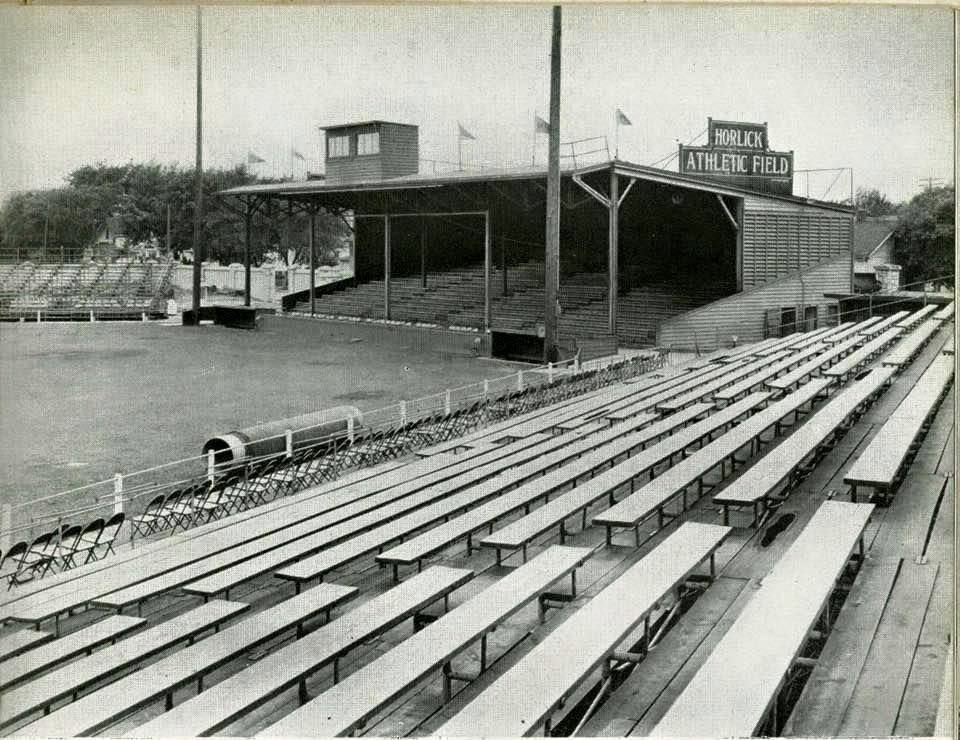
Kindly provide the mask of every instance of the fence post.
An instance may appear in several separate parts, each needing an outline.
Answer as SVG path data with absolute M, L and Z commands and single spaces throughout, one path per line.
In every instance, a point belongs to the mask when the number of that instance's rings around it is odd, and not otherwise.
M 548 382 L 552 384 L 554 379 L 554 366 L 553 362 L 548 362 Z
M 347 426 L 348 440 L 351 445 L 354 443 L 354 418 L 352 415 L 347 418 Z
M 292 458 L 293 454 L 293 437 L 292 430 L 288 429 L 285 432 L 285 438 L 286 454 L 287 458 Z
M 208 477 L 211 482 L 215 479 L 215 454 L 213 449 L 209 449 L 207 455 L 207 473 Z
M 489 380 L 484 378 L 483 385 L 483 395 L 485 402 L 488 398 L 489 394 Z
M 95 322 L 96 319 L 95 318 L 93 310 L 90 310 L 89 314 L 89 318 L 91 323 Z
M 517 391 L 524 391 L 523 380 L 523 371 L 518 369 L 517 378 Z
M 0 547 L 4 553 L 8 552 L 12 542 L 12 504 L 8 503 L 3 503 L 0 507 Z
M 38 310 L 36 316 L 37 323 L 41 323 L 41 312 L 42 311 Z
M 141 316 L 143 317 L 141 319 L 143 323 L 147 321 L 147 317 L 145 312 L 142 312 Z
M 451 412 L 451 393 L 450 389 L 446 389 L 444 396 L 444 409 L 445 415 L 449 415 Z
M 401 400 L 399 403 L 400 416 L 400 420 L 401 426 L 406 426 L 407 422 L 407 405 L 405 400 Z

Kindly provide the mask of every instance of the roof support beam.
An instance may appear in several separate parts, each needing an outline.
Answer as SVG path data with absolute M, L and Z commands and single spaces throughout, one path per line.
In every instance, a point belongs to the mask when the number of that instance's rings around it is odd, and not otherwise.
M 721 194 L 716 194 L 716 197 L 722 208 L 727 217 L 735 230 L 739 231 L 739 226 L 737 221 L 733 215 L 725 202 Z
M 619 197 L 617 205 L 621 206 L 626 197 L 636 181 L 636 178 L 630 178 L 630 180 L 623 192 Z
M 611 200 L 583 181 L 579 174 L 575 174 L 571 177 L 575 183 L 588 193 L 605 207 L 609 208 L 611 204 Z

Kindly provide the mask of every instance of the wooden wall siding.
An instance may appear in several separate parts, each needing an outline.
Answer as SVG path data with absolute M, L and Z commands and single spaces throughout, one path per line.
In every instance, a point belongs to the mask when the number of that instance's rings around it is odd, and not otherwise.
M 827 307 L 837 301 L 825 298 L 824 293 L 850 292 L 850 253 L 845 253 L 802 271 L 797 271 L 761 286 L 719 300 L 668 320 L 658 328 L 657 346 L 683 350 L 707 351 L 731 345 L 731 337 L 736 334 L 739 343 L 758 341 L 764 337 L 765 314 L 769 310 L 795 306 L 799 318 L 803 316 L 803 308 L 814 305 L 818 306 L 818 320 L 822 326 L 828 315 Z
M 742 285 L 744 290 L 770 282 L 798 269 L 806 268 L 850 250 L 852 242 L 852 217 L 848 214 L 817 208 L 746 198 L 744 206 L 742 268 Z
M 412 127 L 387 124 L 382 124 L 380 135 L 380 144 L 382 164 L 382 177 L 387 178 L 418 173 L 419 163 L 418 130 Z
M 362 180 L 374 180 L 383 178 L 382 160 L 381 156 L 366 156 L 358 157 L 353 154 L 349 157 L 339 158 L 330 158 L 326 160 L 326 177 L 329 182 L 350 182 Z M 355 137 L 351 144 L 351 152 L 356 145 Z

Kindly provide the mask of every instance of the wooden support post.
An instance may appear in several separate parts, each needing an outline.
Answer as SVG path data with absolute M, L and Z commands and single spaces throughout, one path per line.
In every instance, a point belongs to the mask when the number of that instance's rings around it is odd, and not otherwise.
M 316 279 L 315 275 L 316 263 L 316 209 L 311 205 L 309 212 L 309 228 L 308 237 L 309 259 L 310 315 L 313 316 L 316 312 L 316 302 L 315 287 Z M 292 220 L 292 212 L 290 217 Z
M 558 300 L 561 185 L 559 153 L 560 141 L 561 36 L 562 16 L 561 5 L 553 6 L 551 49 L 549 144 L 546 206 L 545 263 L 544 268 L 545 298 L 544 347 L 543 362 L 555 360 L 557 333 L 557 308 Z
M 390 304 L 390 286 L 391 236 L 390 219 L 389 215 L 384 215 L 384 316 L 388 321 L 391 317 Z
M 491 327 L 491 293 L 492 263 L 493 259 L 492 248 L 491 227 L 490 210 L 484 211 L 484 325 L 484 331 L 490 331 Z

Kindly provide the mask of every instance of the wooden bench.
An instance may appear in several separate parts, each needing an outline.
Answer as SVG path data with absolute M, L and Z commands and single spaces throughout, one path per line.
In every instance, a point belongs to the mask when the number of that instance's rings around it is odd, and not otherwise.
M 814 357 L 793 370 L 779 377 L 765 382 L 766 387 L 779 391 L 787 391 L 803 382 L 806 378 L 811 378 L 822 372 L 845 355 L 853 351 L 864 339 L 858 335 L 854 335 L 843 341 L 834 345 L 826 351 L 819 353 Z
M 933 319 L 940 321 L 947 321 L 953 318 L 955 309 L 953 300 L 951 301 L 933 315 Z
M 718 378 L 708 382 L 703 382 L 685 393 L 657 403 L 656 408 L 662 412 L 671 413 L 679 410 L 692 403 L 711 398 L 716 391 L 731 385 L 768 367 L 770 362 L 776 362 L 788 353 L 781 351 L 773 355 L 761 358 L 739 366 Z
M 938 310 L 938 307 L 934 304 L 929 304 L 912 313 L 897 323 L 896 326 L 904 329 L 908 329 Z
M 332 664 L 335 684 L 339 681 L 338 661 L 356 647 L 413 617 L 414 631 L 419 630 L 419 616 L 428 606 L 442 599 L 445 605 L 450 594 L 472 579 L 473 571 L 438 566 L 433 567 L 353 609 L 333 622 L 286 646 L 136 729 L 133 734 L 139 737 L 191 737 L 219 733 L 234 721 L 285 691 L 299 685 L 301 704 L 307 701 L 306 680 L 323 667 Z
M 955 355 L 955 337 L 951 335 L 941 350 L 943 354 L 951 355 Z
M 752 358 L 759 352 L 781 340 L 777 337 L 770 337 L 759 341 L 743 345 L 739 347 L 731 348 L 728 352 L 717 359 L 718 364 L 729 364 L 736 361 Z
M 815 343 L 794 354 L 790 354 L 744 379 L 717 391 L 713 396 L 714 400 L 718 402 L 730 402 L 758 388 L 762 387 L 767 380 L 775 378 L 780 374 L 804 363 L 824 350 L 823 344 Z
M 329 545 L 348 539 L 387 520 L 408 514 L 518 465 L 534 460 L 569 443 L 569 436 L 550 437 L 541 435 L 520 440 L 502 448 L 501 454 L 485 464 L 476 465 L 469 459 L 464 461 L 461 474 L 445 478 L 429 486 L 430 477 L 422 478 L 389 489 L 305 522 L 291 523 L 283 530 L 154 579 L 111 592 L 94 600 L 96 606 L 119 611 L 170 590 L 184 587 L 190 593 L 208 596 L 227 592 L 233 586 L 274 570 Z
M 770 344 L 755 352 L 752 356 L 757 358 L 768 357 L 786 351 L 791 350 L 795 344 L 805 339 L 809 339 L 812 335 L 817 335 L 827 332 L 826 328 L 803 333 L 794 333 L 775 340 Z
M 207 630 L 218 630 L 221 624 L 249 609 L 249 604 L 220 601 L 212 601 L 151 628 L 140 632 L 112 646 L 80 659 L 4 693 L 0 708 L 0 726 L 6 726 L 42 709 L 48 711 L 51 705 L 61 699 L 77 695 L 123 670 L 138 664 L 180 642 L 193 640 Z
M 703 479 L 719 465 L 721 481 L 727 476 L 727 462 L 732 473 L 739 461 L 735 454 L 749 444 L 751 457 L 761 446 L 762 435 L 773 426 L 775 438 L 780 434 L 784 420 L 792 414 L 798 417 L 803 407 L 814 402 L 832 382 L 826 379 L 814 380 L 747 419 L 719 438 L 670 469 L 603 513 L 594 517 L 592 522 L 606 527 L 606 543 L 610 545 L 614 528 L 634 529 L 637 547 L 641 544 L 639 526 L 656 513 L 658 529 L 662 528 L 666 520 L 678 519 L 687 508 L 687 489 L 692 485 L 697 484 L 696 494 L 699 499 L 708 488 Z M 669 513 L 666 508 L 679 498 L 680 504 L 676 513 Z
M 872 323 L 865 329 L 859 332 L 864 338 L 870 338 L 879 334 L 891 327 L 897 324 L 911 313 L 904 310 L 895 313 L 879 322 Z
M 856 323 L 844 331 L 833 334 L 823 340 L 829 343 L 835 343 L 845 341 L 851 337 L 864 334 L 870 331 L 871 327 L 879 323 L 883 320 L 881 316 L 874 316 Z
M 667 597 L 679 589 L 706 559 L 710 561 L 710 579 L 714 574 L 714 553 L 730 533 L 731 529 L 710 524 L 686 523 L 581 607 L 541 640 L 520 660 L 436 731 L 437 736 L 513 737 L 550 734 L 552 714 L 578 685 L 600 667 L 603 680 L 601 694 L 610 688 L 610 663 L 624 657 L 635 662 L 643 658 L 650 641 L 650 613 Z M 645 644 L 639 653 L 618 652 L 624 641 L 643 624 Z
M 591 554 L 590 549 L 553 546 L 426 627 L 374 661 L 366 665 L 300 708 L 262 731 L 261 734 L 273 736 L 335 736 L 349 733 L 433 671 L 442 669 L 444 684 L 444 702 L 450 699 L 453 681 L 470 681 L 476 679 L 454 672 L 451 659 L 476 640 L 480 639 L 480 674 L 485 670 L 487 662 L 486 635 L 532 600 L 537 597 L 542 621 L 547 608 L 571 600 L 576 594 L 576 570 Z M 571 577 L 571 594 L 544 593 L 549 586 L 568 575 Z
M 799 429 L 777 446 L 775 454 L 766 456 L 713 498 L 713 502 L 722 506 L 724 523 L 729 524 L 729 508 L 751 508 L 753 516 L 751 526 L 758 524 L 767 510 L 768 501 L 773 498 L 782 486 L 794 482 L 804 460 L 817 454 L 818 450 L 828 445 L 838 430 L 863 408 L 893 377 L 895 370 L 892 366 L 872 370 L 869 375 L 845 388 L 822 407 Z
M 577 481 L 586 476 L 592 476 L 602 469 L 614 466 L 618 459 L 629 457 L 655 440 L 700 417 L 712 408 L 712 404 L 700 404 L 692 408 L 692 413 L 675 415 L 639 431 L 632 427 L 641 420 L 635 417 L 634 421 L 615 426 L 597 435 L 595 443 L 581 451 L 583 456 L 566 465 L 532 480 L 511 491 L 475 508 L 452 520 L 439 525 L 377 556 L 377 562 L 392 565 L 396 581 L 400 565 L 421 564 L 424 559 L 462 539 L 466 538 L 468 553 L 473 551 L 472 533 L 487 526 L 492 530 L 493 522 L 521 508 L 528 513 L 533 502 L 542 497 L 549 502 L 549 496 L 568 486 L 577 486 Z M 478 498 L 485 498 L 485 491 L 478 491 Z
M 23 629 L 11 633 L 0 638 L 0 660 L 7 660 L 46 643 L 55 638 L 54 633 Z
M 630 485 L 631 494 L 635 489 L 636 481 L 647 472 L 653 480 L 656 466 L 666 461 L 671 465 L 673 456 L 686 456 L 688 447 L 699 442 L 702 449 L 705 442 L 711 440 L 715 432 L 723 430 L 766 400 L 767 394 L 759 393 L 738 402 L 667 438 L 623 464 L 618 465 L 562 495 L 483 540 L 480 545 L 497 550 L 497 563 L 501 562 L 503 550 L 521 550 L 525 560 L 527 545 L 535 538 L 559 525 L 562 544 L 566 536 L 566 519 L 582 512 L 583 518 L 582 528 L 586 528 L 587 509 L 608 496 L 611 506 L 615 505 L 614 492 L 624 485 Z
M 139 618 L 117 615 L 108 617 L 85 628 L 78 630 L 19 656 L 5 660 L 0 665 L 0 691 L 5 691 L 12 686 L 23 682 L 50 668 L 84 653 L 91 655 L 95 649 L 108 643 L 115 644 L 117 640 L 146 625 L 146 621 Z
M 829 630 L 829 600 L 835 586 L 859 546 L 862 561 L 864 532 L 873 506 L 828 501 L 823 503 L 791 546 L 766 577 L 744 609 L 713 649 L 703 664 L 650 733 L 657 737 L 749 737 L 760 733 L 767 719 L 773 730 L 762 734 L 777 735 L 778 720 L 775 716 L 779 691 L 819 621 L 823 622 L 824 631 Z
M 842 382 L 848 376 L 858 371 L 863 365 L 871 360 L 886 347 L 898 339 L 898 336 L 905 330 L 899 327 L 891 327 L 862 346 L 831 367 L 824 371 L 824 375 L 835 377 Z
M 862 451 L 844 476 L 844 482 L 851 487 L 851 500 L 856 503 L 859 489 L 868 487 L 887 499 L 898 483 L 907 459 L 918 445 L 918 441 L 946 393 L 952 381 L 954 373 L 953 357 L 938 355 L 893 413 L 885 422 L 866 448 Z
M 942 323 L 931 320 L 923 323 L 909 334 L 892 350 L 881 359 L 881 364 L 901 366 L 908 365 L 925 345 L 940 330 Z
M 854 322 L 846 322 L 833 327 L 825 329 L 821 331 L 808 333 L 803 335 L 795 342 L 789 345 L 788 349 L 795 351 L 803 350 L 815 343 L 825 343 L 831 337 L 845 331 L 854 325 Z
M 339 585 L 323 584 L 316 588 L 275 605 L 198 642 L 87 695 L 22 728 L 18 732 L 38 737 L 91 735 L 104 730 L 128 714 L 165 696 L 167 709 L 173 707 L 173 692 L 177 689 L 197 682 L 198 694 L 203 688 L 203 679 L 205 675 L 295 627 L 298 638 L 303 635 L 306 622 L 324 614 L 329 623 L 331 610 L 357 595 L 359 589 Z

